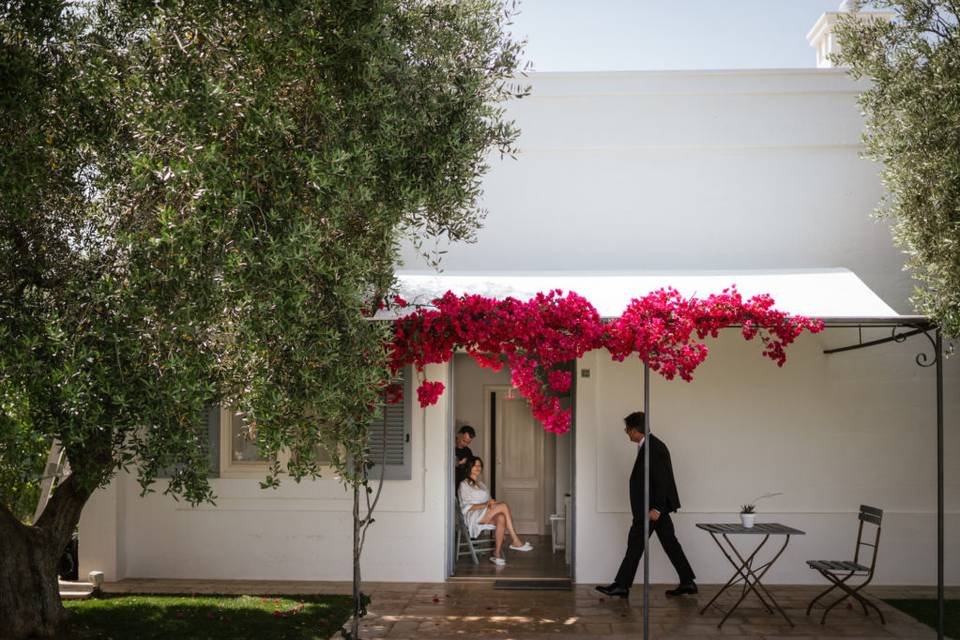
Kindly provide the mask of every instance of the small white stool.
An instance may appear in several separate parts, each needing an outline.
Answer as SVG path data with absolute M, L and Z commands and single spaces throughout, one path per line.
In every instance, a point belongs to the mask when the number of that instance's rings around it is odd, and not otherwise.
M 559 514 L 551 514 L 549 518 L 551 526 L 552 538 L 552 551 L 565 550 L 565 515 Z

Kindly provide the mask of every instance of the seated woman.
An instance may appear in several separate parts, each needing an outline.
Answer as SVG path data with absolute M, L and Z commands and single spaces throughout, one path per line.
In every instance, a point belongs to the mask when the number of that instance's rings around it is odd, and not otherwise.
M 507 504 L 491 499 L 488 490 L 479 478 L 483 468 L 483 462 L 479 457 L 475 457 L 467 462 L 468 474 L 460 483 L 458 493 L 461 507 L 471 538 L 476 538 L 482 530 L 495 529 L 495 555 L 489 559 L 499 567 L 506 564 L 501 554 L 504 532 L 508 532 L 511 538 L 510 549 L 523 552 L 531 551 L 533 547 L 518 536 L 514 527 L 510 510 Z

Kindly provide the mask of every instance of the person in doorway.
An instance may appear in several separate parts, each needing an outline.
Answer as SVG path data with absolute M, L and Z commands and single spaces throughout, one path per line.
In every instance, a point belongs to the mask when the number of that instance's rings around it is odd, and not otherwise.
M 656 532 L 663 548 L 679 576 L 680 583 L 678 587 L 666 592 L 669 597 L 698 593 L 694 573 L 675 534 L 674 526 L 670 514 L 678 510 L 680 504 L 668 448 L 662 441 L 651 434 L 649 445 L 644 442 L 645 417 L 643 412 L 633 412 L 625 418 L 625 431 L 630 440 L 638 445 L 638 452 L 629 481 L 630 502 L 633 519 L 629 533 L 626 553 L 613 584 L 595 587 L 598 591 L 612 597 L 627 598 L 647 542 L 644 538 L 644 517 L 650 520 L 649 533 Z M 650 446 L 650 511 L 644 514 L 644 471 L 645 467 L 644 446 Z
M 476 438 L 476 433 L 473 427 L 469 425 L 464 425 L 458 430 L 455 441 L 455 481 L 457 486 L 467 475 L 469 468 L 467 462 L 475 457 L 468 445 Z
M 519 537 L 514 527 L 511 511 L 507 504 L 492 499 L 487 489 L 480 478 L 484 465 L 480 458 L 474 457 L 468 461 L 468 473 L 459 485 L 458 494 L 463 515 L 471 538 L 475 538 L 484 530 L 495 529 L 495 543 L 494 556 L 489 560 L 500 567 L 506 564 L 502 556 L 502 546 L 506 532 L 511 536 L 510 549 L 521 552 L 531 552 L 533 547 Z

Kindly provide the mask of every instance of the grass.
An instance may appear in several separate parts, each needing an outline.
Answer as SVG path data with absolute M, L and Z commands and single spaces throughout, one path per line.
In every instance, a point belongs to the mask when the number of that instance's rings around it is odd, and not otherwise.
M 66 637 L 79 640 L 119 640 L 129 638 L 140 640 L 168 640 L 178 638 L 204 640 L 239 640 L 268 638 L 272 640 L 326 640 L 340 628 L 351 614 L 351 600 L 349 596 L 320 596 L 138 595 L 106 595 L 88 600 L 63 602 L 71 616 Z
M 938 623 L 938 614 L 937 601 L 933 599 L 886 599 L 885 602 L 915 618 L 935 630 Z M 960 638 L 960 600 L 945 600 L 945 635 L 954 638 Z

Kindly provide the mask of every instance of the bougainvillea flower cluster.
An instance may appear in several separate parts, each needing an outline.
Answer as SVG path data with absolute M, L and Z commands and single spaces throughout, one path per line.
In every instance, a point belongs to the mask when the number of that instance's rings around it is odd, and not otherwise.
M 593 349 L 606 349 L 617 362 L 635 354 L 666 379 L 681 378 L 690 382 L 695 369 L 706 359 L 709 351 L 703 339 L 717 336 L 721 329 L 738 325 L 745 340 L 759 336 L 764 346 L 762 354 L 782 366 L 786 359 L 785 349 L 805 330 L 815 333 L 823 328 L 822 322 L 777 311 L 770 295 L 757 295 L 745 301 L 734 286 L 708 298 L 686 298 L 673 289 L 661 289 L 631 302 L 621 317 L 604 323 L 593 305 L 576 293 L 553 290 L 523 301 L 511 297 L 499 299 L 469 294 L 458 296 L 450 292 L 394 322 L 394 334 L 388 350 L 393 373 L 411 364 L 421 373 L 427 364 L 449 362 L 457 350 L 465 350 L 480 366 L 497 370 L 508 365 L 513 385 L 530 404 L 532 414 L 549 432 L 564 433 L 570 428 L 571 409 L 563 407 L 559 396 L 570 391 L 572 377 L 568 364 Z M 434 404 L 445 389 L 441 382 L 423 380 L 416 391 L 422 407 Z

